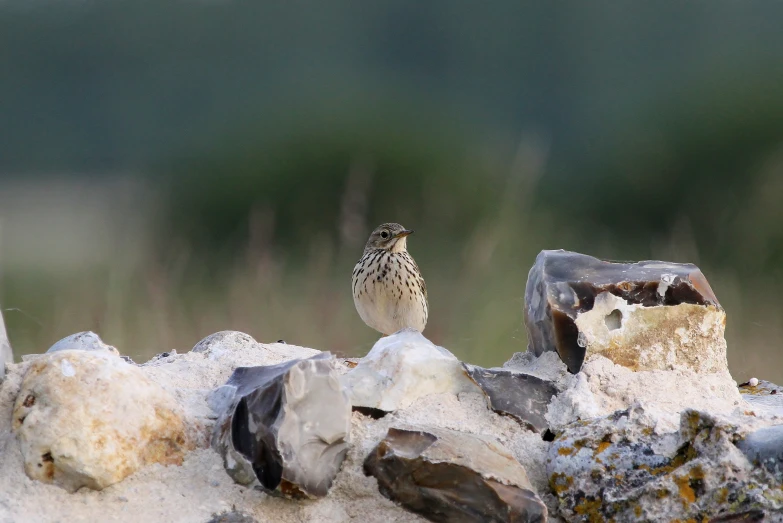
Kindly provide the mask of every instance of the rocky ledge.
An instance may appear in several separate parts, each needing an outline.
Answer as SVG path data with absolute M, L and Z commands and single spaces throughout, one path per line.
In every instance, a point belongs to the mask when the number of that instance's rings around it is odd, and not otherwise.
M 402 331 L 379 340 L 367 356 L 357 361 L 337 358 L 326 352 L 281 343 L 261 344 L 245 333 L 227 331 L 210 335 L 185 354 L 168 351 L 138 366 L 92 333 L 78 333 L 55 344 L 46 354 L 26 356 L 21 363 L 7 364 L 0 388 L 0 521 L 346 522 L 459 521 L 783 521 L 783 389 L 755 378 L 738 386 L 728 372 L 723 334 L 724 312 L 697 267 L 657 262 L 616 264 L 562 251 L 542 252 L 529 278 L 525 316 L 531 339 L 529 351 L 515 354 L 500 368 L 487 369 L 464 363 L 416 331 Z

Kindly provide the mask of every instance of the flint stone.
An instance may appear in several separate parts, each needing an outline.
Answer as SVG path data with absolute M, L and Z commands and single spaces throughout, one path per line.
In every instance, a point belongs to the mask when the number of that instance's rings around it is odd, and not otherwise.
M 32 479 L 55 484 L 71 492 L 83 487 L 99 490 L 118 482 L 147 464 L 181 465 L 185 453 L 194 447 L 187 433 L 182 409 L 171 395 L 144 375 L 138 367 L 129 364 L 107 351 L 64 350 L 44 355 L 33 361 L 24 377 L 13 411 L 13 429 L 19 437 L 27 475 Z
M 556 351 L 572 373 L 578 373 L 587 354 L 597 353 L 633 370 L 664 370 L 686 368 L 701 372 L 726 371 L 725 314 L 703 274 L 695 265 L 655 261 L 624 263 L 604 261 L 585 255 L 561 250 L 545 251 L 539 254 L 529 274 L 525 297 L 525 323 L 529 340 L 528 350 L 539 356 L 546 351 Z
M 114 355 L 119 356 L 119 351 L 113 346 L 105 344 L 97 334 L 91 331 L 85 331 L 67 336 L 54 344 L 45 352 L 51 353 L 68 350 L 99 351 L 105 351 Z
M 780 480 L 761 467 L 756 466 L 746 459 L 734 442 L 744 439 L 758 421 L 752 416 L 719 417 L 689 409 L 682 413 L 679 431 L 659 435 L 655 430 L 656 419 L 637 404 L 626 410 L 586 422 L 575 422 L 557 437 L 550 448 L 547 459 L 547 472 L 552 490 L 558 498 L 560 515 L 570 522 L 609 521 L 702 521 L 756 511 L 779 513 L 783 506 Z
M 549 428 L 548 423 L 545 417 L 551 399 L 559 392 L 553 383 L 529 374 L 500 369 L 487 369 L 464 363 L 462 364 L 471 379 L 479 386 L 486 396 L 490 408 L 498 413 L 511 416 L 525 424 L 532 431 L 542 433 Z
M 248 485 L 258 480 L 262 489 L 271 494 L 294 498 L 312 498 L 325 496 L 340 468 L 350 443 L 351 405 L 339 382 L 335 359 L 328 353 L 323 353 L 304 360 L 293 360 L 273 366 L 241 367 L 236 369 L 221 392 L 215 395 L 212 404 L 218 406 L 225 403 L 226 394 L 233 392 L 233 398 L 219 418 L 213 433 L 213 447 L 224 457 L 224 465 L 229 475 L 238 483 Z
M 534 491 L 522 466 L 496 441 L 486 437 L 462 433 L 446 429 L 411 430 L 390 428 L 385 438 L 377 445 L 364 462 L 364 474 L 376 477 L 381 494 L 415 513 L 435 522 L 513 521 L 518 522 L 547 522 L 547 508 Z
M 435 345 L 416 330 L 406 329 L 387 337 L 383 337 L 376 342 L 372 349 L 356 366 L 341 377 L 341 381 L 347 390 L 353 406 L 380 410 L 390 412 L 406 408 L 422 396 L 441 393 L 480 392 L 479 388 L 468 376 L 460 361 L 446 349 Z

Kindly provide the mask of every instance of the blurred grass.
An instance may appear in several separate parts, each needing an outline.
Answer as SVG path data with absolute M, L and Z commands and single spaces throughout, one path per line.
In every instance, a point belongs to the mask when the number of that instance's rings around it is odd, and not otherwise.
M 363 355 L 379 337 L 356 315 L 350 292 L 349 276 L 370 231 L 380 222 L 398 221 L 417 231 L 408 244 L 428 283 L 431 313 L 425 335 L 467 361 L 486 366 L 499 365 L 527 346 L 521 311 L 528 270 L 541 249 L 563 248 L 611 259 L 658 259 L 699 263 L 728 313 L 729 362 L 737 381 L 754 375 L 783 383 L 783 308 L 778 299 L 783 284 L 774 254 L 780 249 L 778 218 L 783 160 L 772 139 L 762 151 L 735 148 L 735 164 L 709 183 L 710 168 L 689 179 L 708 147 L 659 147 L 663 151 L 680 150 L 660 164 L 646 157 L 645 176 L 621 178 L 634 156 L 628 148 L 575 176 L 558 177 L 563 166 L 551 161 L 550 144 L 533 134 L 510 140 L 466 134 L 454 120 L 425 113 L 377 113 L 364 106 L 351 116 L 308 113 L 307 124 L 298 121 L 269 139 L 251 126 L 192 152 L 180 161 L 150 171 L 153 176 L 120 175 L 109 181 L 58 178 L 42 182 L 5 184 L 0 195 L 0 296 L 16 355 L 45 351 L 56 339 L 81 330 L 93 330 L 138 362 L 171 348 L 186 352 L 203 336 L 225 329 L 245 331 L 264 343 L 279 340 L 347 355 Z M 742 172 L 741 191 L 735 191 L 729 214 L 710 208 L 711 200 L 693 200 L 700 184 L 720 184 Z M 682 135 L 683 144 L 703 139 L 717 147 L 730 147 L 711 124 L 705 137 L 690 131 Z M 671 173 L 665 189 L 655 185 L 659 170 Z M 663 133 L 676 143 L 676 131 Z M 675 190 L 678 201 L 666 197 Z M 720 219 L 705 219 L 711 211 Z

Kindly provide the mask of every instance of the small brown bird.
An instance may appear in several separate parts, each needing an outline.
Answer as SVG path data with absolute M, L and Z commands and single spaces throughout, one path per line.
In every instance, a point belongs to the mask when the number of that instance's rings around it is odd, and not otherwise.
M 352 276 L 352 287 L 354 302 L 359 315 L 367 325 L 387 336 L 405 328 L 412 328 L 422 332 L 426 326 L 428 315 L 427 292 L 424 280 L 416 263 L 407 251 L 406 246 L 407 237 L 414 232 L 396 223 L 386 223 L 381 225 L 372 232 L 365 247 L 363 255 L 354 268 Z

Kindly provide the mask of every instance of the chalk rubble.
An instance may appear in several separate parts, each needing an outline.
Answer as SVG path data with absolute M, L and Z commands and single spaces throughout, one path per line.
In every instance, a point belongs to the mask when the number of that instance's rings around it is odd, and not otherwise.
M 125 362 L 109 351 L 59 350 L 34 360 L 25 375 L 13 409 L 13 429 L 19 438 L 26 473 L 31 478 L 60 486 L 72 492 L 82 487 L 101 489 L 120 481 L 146 465 L 154 463 L 181 464 L 186 452 L 193 449 L 186 434 L 183 410 L 173 397 L 136 367 Z

